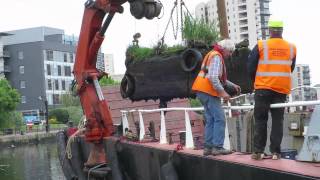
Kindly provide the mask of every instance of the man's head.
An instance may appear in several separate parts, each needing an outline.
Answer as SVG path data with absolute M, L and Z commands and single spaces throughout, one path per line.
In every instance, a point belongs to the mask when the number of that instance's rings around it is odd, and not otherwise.
M 272 38 L 282 38 L 283 28 L 283 21 L 279 20 L 272 20 L 270 19 L 268 23 L 268 26 L 271 39 Z
M 235 48 L 234 43 L 229 39 L 225 39 L 220 41 L 215 45 L 214 44 L 214 49 L 220 52 L 224 57 L 224 58 L 228 58 L 232 53 Z

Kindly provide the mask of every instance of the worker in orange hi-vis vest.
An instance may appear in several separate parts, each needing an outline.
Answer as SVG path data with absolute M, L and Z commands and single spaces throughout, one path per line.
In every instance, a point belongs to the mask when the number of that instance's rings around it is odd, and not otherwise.
M 272 123 L 272 128 L 270 138 L 270 151 L 272 154 L 272 159 L 276 160 L 281 157 L 281 147 L 280 147 L 283 135 L 283 130 L 284 108 L 270 108 L 270 104 L 279 103 L 284 103 L 286 100 L 286 96 L 290 93 L 291 85 L 291 73 L 294 69 L 296 56 L 296 47 L 282 38 L 283 26 L 283 22 L 278 20 L 270 20 L 268 23 L 270 39 L 266 40 L 259 40 L 257 45 L 253 49 L 249 55 L 248 64 L 248 69 L 250 76 L 254 82 L 255 94 L 254 119 L 255 117 L 254 136 L 254 143 L 252 159 L 259 160 L 263 159 L 267 138 L 267 132 L 268 112 L 271 111 Z
M 221 104 L 221 97 L 225 100 L 229 100 L 230 96 L 225 90 L 224 87 L 228 86 L 233 87 L 240 94 L 240 87 L 227 80 L 226 68 L 225 66 L 224 59 L 230 56 L 233 49 L 234 49 L 234 43 L 230 40 L 226 39 L 215 44 L 213 50 L 208 53 L 203 60 L 202 63 L 201 69 L 198 75 L 193 84 L 192 90 L 196 92 L 198 98 L 201 102 L 204 107 L 205 121 L 206 121 L 204 134 L 205 138 L 205 146 L 203 154 L 206 155 L 211 155 L 230 154 L 231 151 L 223 148 L 223 146 L 225 135 L 225 116 L 224 111 Z

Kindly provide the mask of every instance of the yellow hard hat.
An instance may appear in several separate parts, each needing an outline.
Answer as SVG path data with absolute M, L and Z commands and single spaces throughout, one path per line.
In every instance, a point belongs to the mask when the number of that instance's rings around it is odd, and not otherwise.
M 283 21 L 279 20 L 269 20 L 268 25 L 268 27 L 273 28 L 283 28 Z

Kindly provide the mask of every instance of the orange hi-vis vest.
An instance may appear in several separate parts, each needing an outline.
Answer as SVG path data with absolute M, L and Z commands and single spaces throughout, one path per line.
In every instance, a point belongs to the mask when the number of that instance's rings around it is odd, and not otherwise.
M 224 84 L 226 80 L 226 75 L 224 66 L 224 62 L 221 54 L 218 52 L 214 50 L 213 50 L 208 53 L 207 54 L 203 60 L 200 72 L 199 72 L 197 77 L 194 82 L 192 88 L 193 91 L 197 91 L 201 92 L 206 93 L 212 96 L 218 96 L 218 93 L 214 88 L 209 78 L 206 77 L 212 58 L 216 55 L 220 56 L 221 60 L 222 60 L 223 70 L 223 77 L 221 80 Z
M 285 94 L 289 94 L 291 89 L 291 67 L 293 58 L 296 56 L 296 48 L 295 46 L 280 38 L 272 38 L 268 40 L 259 40 L 258 42 L 259 54 L 260 56 L 256 73 L 255 81 L 254 85 L 255 89 L 269 89 L 279 93 Z

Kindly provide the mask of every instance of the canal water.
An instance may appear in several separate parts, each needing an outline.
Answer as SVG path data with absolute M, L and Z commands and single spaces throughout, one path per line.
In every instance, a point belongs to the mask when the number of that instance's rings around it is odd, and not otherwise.
M 60 164 L 57 151 L 57 146 L 54 140 L 46 142 L 36 145 L 35 144 L 19 146 L 14 148 L 0 147 L 0 180 L 65 180 Z

